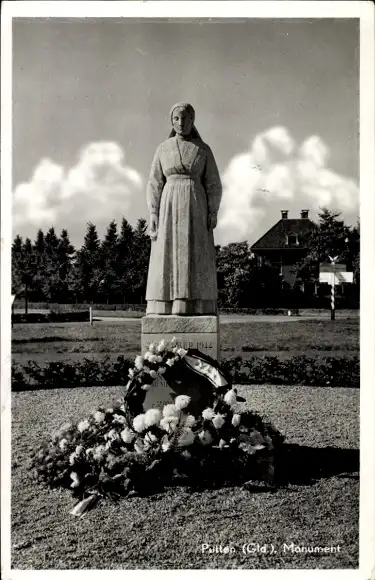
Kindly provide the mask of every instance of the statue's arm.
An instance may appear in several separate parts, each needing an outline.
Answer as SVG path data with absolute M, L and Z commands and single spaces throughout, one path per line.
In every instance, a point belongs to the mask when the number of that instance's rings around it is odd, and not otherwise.
M 213 229 L 216 227 L 217 217 L 222 196 L 222 186 L 219 171 L 213 154 L 210 148 L 207 145 L 207 152 L 203 183 L 207 196 L 209 229 Z
M 147 185 L 146 195 L 147 205 L 151 216 L 153 214 L 159 215 L 159 209 L 161 197 L 164 186 L 166 179 L 162 167 L 160 159 L 160 146 L 159 146 L 154 156 L 153 160 Z

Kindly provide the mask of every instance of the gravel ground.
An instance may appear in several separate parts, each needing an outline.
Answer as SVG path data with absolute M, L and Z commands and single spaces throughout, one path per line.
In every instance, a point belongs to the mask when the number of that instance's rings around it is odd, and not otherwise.
M 18 569 L 179 569 L 326 568 L 354 568 L 358 566 L 358 504 L 359 496 L 358 473 L 344 463 L 328 476 L 318 472 L 314 481 L 291 485 L 276 491 L 251 492 L 239 487 L 225 488 L 192 493 L 186 488 L 170 488 L 165 493 L 143 498 L 122 499 L 117 505 L 102 501 L 81 520 L 68 514 L 75 503 L 67 490 L 49 490 L 30 481 L 24 465 L 30 449 L 37 445 L 42 437 L 56 429 L 67 420 L 78 420 L 102 404 L 109 406 L 122 395 L 123 387 L 50 390 L 12 393 L 12 567 Z M 287 443 L 297 444 L 323 454 L 327 447 L 355 452 L 359 445 L 359 391 L 355 389 L 338 389 L 265 386 L 239 387 L 240 394 L 247 396 L 246 406 L 267 416 L 286 436 Z M 285 542 L 289 547 L 292 542 L 297 545 L 340 546 L 340 552 L 321 554 L 299 554 L 282 548 Z M 265 554 L 257 548 L 250 554 L 243 553 L 242 546 L 250 543 L 275 547 L 276 552 Z M 202 544 L 234 548 L 230 554 L 202 552 Z

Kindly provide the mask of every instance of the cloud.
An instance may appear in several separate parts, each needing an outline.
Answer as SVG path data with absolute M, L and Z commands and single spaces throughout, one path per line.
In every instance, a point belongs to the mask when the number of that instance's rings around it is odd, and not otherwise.
M 285 127 L 277 126 L 257 135 L 251 143 L 249 151 L 239 154 L 232 158 L 222 176 L 223 188 L 223 198 L 219 213 L 218 227 L 215 231 L 215 241 L 222 244 L 248 239 L 251 243 L 255 241 L 254 232 L 262 235 L 273 223 L 267 221 L 270 211 L 276 207 L 282 209 L 295 208 L 299 217 L 299 209 L 308 208 L 317 213 L 322 207 L 341 210 L 343 214 L 352 214 L 358 210 L 359 198 L 359 187 L 354 181 L 336 173 L 326 166 L 329 156 L 329 148 L 318 135 L 312 135 L 298 147 L 294 139 Z
M 15 189 L 13 195 L 13 226 L 16 233 L 34 231 L 39 228 L 48 228 L 53 225 L 58 229 L 66 228 L 70 229 L 75 225 L 79 226 L 82 233 L 83 223 L 91 221 L 99 227 L 106 226 L 114 217 L 124 215 L 130 206 L 132 197 L 141 190 L 143 183 L 141 175 L 134 169 L 126 165 L 124 152 L 118 144 L 111 142 L 96 142 L 84 146 L 80 151 L 77 164 L 68 170 L 46 158 L 41 160 L 35 169 L 29 182 L 19 184 Z

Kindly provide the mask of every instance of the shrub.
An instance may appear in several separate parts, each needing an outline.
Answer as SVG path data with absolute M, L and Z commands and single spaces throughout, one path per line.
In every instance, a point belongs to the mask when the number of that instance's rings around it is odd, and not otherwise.
M 221 361 L 220 366 L 225 373 L 231 375 L 234 384 L 258 384 L 295 385 L 337 387 L 351 387 L 358 388 L 360 384 L 360 366 L 358 357 L 328 357 L 321 359 L 310 358 L 303 355 L 284 360 L 276 356 L 254 357 L 246 360 L 239 356 L 225 359 Z M 120 355 L 115 362 L 111 362 L 109 356 L 100 361 L 93 359 L 85 358 L 83 362 L 65 361 L 51 362 L 44 366 L 40 366 L 35 362 L 30 360 L 26 365 L 12 364 L 12 390 L 17 391 L 40 388 L 50 388 L 88 386 L 103 386 L 126 385 L 128 372 L 133 362 Z
M 29 314 L 13 313 L 12 316 L 12 323 L 38 323 L 61 322 L 88 322 L 90 318 L 89 314 L 89 310 L 81 311 L 60 312 L 52 310 L 48 313 L 27 313 Z

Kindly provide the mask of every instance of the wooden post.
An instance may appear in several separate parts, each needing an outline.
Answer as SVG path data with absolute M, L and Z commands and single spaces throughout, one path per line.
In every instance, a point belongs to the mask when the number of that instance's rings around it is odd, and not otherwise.
M 92 308 L 90 305 L 89 310 L 90 327 L 91 326 L 93 325 L 93 319 Z

